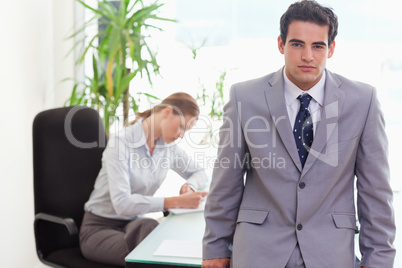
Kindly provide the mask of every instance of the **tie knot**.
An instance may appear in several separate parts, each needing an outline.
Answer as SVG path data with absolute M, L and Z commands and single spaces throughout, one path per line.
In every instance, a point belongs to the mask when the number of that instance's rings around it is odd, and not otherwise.
M 311 100 L 311 96 L 308 94 L 304 94 L 297 97 L 298 100 L 299 98 L 300 104 L 300 110 L 304 110 L 307 109 Z

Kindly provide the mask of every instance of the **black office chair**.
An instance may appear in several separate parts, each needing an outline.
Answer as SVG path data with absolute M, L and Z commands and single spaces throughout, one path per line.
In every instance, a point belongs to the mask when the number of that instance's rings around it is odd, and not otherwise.
M 84 212 L 83 208 L 84 204 L 88 199 L 101 166 L 101 157 L 107 141 L 103 123 L 99 116 L 98 112 L 91 108 L 79 106 L 74 106 L 43 111 L 36 116 L 33 123 L 33 146 L 35 215 L 34 228 L 37 253 L 40 260 L 45 264 L 54 267 L 89 268 L 110 268 L 119 266 L 110 266 L 92 262 L 84 258 L 80 252 L 78 234 Z

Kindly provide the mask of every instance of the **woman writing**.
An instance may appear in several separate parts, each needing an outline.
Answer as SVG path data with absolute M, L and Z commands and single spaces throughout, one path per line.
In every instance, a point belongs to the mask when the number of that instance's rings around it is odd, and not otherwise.
M 199 117 L 199 107 L 191 96 L 185 93 L 175 93 L 166 98 L 152 109 L 137 114 L 137 118 L 132 124 L 110 139 L 102 157 L 102 166 L 95 183 L 94 189 L 85 205 L 85 212 L 80 232 L 80 244 L 82 253 L 87 259 L 103 263 L 125 266 L 124 257 L 134 248 L 157 226 L 158 221 L 140 216 L 145 213 L 161 211 L 174 207 L 191 208 L 196 208 L 207 193 L 195 191 L 204 186 L 207 180 L 206 172 L 194 163 L 173 141 L 182 138 L 185 132 L 193 127 Z M 169 169 L 173 170 L 185 179 L 186 183 L 181 187 L 179 196 L 167 197 L 157 197 L 153 196 L 164 180 Z

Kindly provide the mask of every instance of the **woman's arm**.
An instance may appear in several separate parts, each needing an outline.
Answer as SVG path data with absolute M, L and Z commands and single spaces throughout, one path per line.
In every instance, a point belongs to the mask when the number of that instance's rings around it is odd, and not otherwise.
M 181 208 L 196 208 L 199 206 L 203 199 L 207 194 L 207 192 L 189 192 L 191 193 L 186 193 L 178 196 L 170 197 L 166 197 L 164 201 L 164 209 L 167 210 L 167 209 L 180 207 Z
M 127 129 L 127 134 L 123 133 L 117 137 L 113 137 L 109 140 L 108 147 L 105 152 L 104 164 L 106 168 L 108 185 L 112 204 L 117 215 L 125 217 L 130 217 L 140 215 L 145 213 L 162 211 L 164 208 L 164 197 L 154 197 L 149 189 L 153 185 L 145 183 L 147 173 L 138 169 L 138 172 L 130 172 L 130 169 L 137 168 L 136 166 L 130 167 L 130 162 L 134 152 L 136 157 L 141 158 L 146 154 L 140 146 L 135 146 L 135 149 L 129 142 L 131 141 L 124 135 L 133 135 L 132 132 L 136 133 L 134 129 Z M 130 148 L 133 147 L 135 151 Z
M 205 169 L 195 162 L 194 158 L 190 157 L 185 151 L 178 146 L 175 146 L 173 153 L 171 169 L 174 171 L 186 180 L 186 184 L 194 191 L 205 188 L 208 180 L 206 174 Z M 181 191 L 184 188 L 182 187 Z

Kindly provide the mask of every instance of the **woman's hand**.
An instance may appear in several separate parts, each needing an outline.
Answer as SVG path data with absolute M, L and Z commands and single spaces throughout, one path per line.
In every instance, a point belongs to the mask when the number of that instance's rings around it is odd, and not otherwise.
M 192 192 L 196 192 L 189 186 L 191 185 L 185 184 L 184 183 L 180 189 L 180 195 Z
M 206 192 L 195 192 L 191 191 L 191 192 L 186 193 L 179 196 L 171 197 L 166 197 L 164 203 L 164 209 L 166 210 L 172 208 L 197 208 L 208 193 Z
M 178 207 L 187 208 L 197 208 L 203 200 L 204 198 L 208 193 L 206 192 L 190 192 L 179 196 L 178 198 L 180 198 L 180 206 Z

